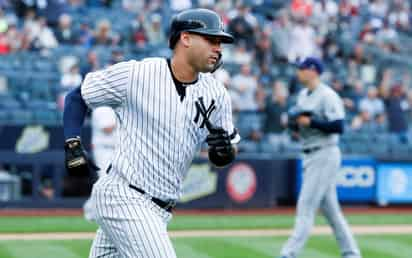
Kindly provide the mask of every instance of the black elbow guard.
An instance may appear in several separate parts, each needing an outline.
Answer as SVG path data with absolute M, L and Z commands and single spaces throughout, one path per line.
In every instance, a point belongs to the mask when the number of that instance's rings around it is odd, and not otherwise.
M 208 155 L 209 159 L 214 165 L 218 167 L 222 167 L 227 165 L 231 163 L 235 158 L 235 148 L 231 145 L 223 148 L 215 147 L 209 147 L 208 151 Z

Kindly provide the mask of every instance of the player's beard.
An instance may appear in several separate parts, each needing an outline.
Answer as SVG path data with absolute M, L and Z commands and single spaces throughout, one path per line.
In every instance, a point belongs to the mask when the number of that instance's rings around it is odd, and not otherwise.
M 203 61 L 198 59 L 194 61 L 194 66 L 197 72 L 208 73 L 212 71 L 213 71 L 215 64 L 214 62 L 209 62 L 209 59 L 206 59 L 206 61 Z

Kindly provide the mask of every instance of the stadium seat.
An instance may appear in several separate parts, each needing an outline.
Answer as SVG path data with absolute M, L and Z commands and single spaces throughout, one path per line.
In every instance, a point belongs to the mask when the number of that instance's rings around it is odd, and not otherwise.
M 58 117 L 56 111 L 50 110 L 44 110 L 38 109 L 33 112 L 33 114 L 34 122 L 38 124 L 47 125 L 54 125 L 59 123 Z
M 17 109 L 15 110 L 11 110 L 10 113 L 10 123 L 13 124 L 31 124 L 33 121 L 33 112 L 29 110 Z

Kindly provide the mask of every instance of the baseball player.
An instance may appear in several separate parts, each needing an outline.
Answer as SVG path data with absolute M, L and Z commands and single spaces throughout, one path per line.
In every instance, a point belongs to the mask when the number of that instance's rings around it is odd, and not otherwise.
M 235 144 L 241 139 L 232 125 L 232 114 L 230 98 L 224 86 L 210 75 L 221 63 L 221 43 L 232 43 L 234 39 L 231 35 L 223 31 L 221 19 L 215 12 L 204 9 L 189 9 L 178 14 L 172 19 L 169 45 L 173 52 L 171 59 L 159 58 L 149 58 L 138 61 L 133 60 L 112 65 L 103 70 L 90 73 L 86 76 L 81 86 L 67 95 L 64 117 L 66 163 L 69 173 L 86 173 L 93 167 L 81 145 L 80 130 L 87 108 L 95 108 L 103 105 L 112 107 L 116 114 L 117 133 L 116 144 L 112 161 L 107 170 L 107 174 L 99 179 L 93 187 L 92 195 L 96 211 L 96 220 L 99 226 L 89 257 L 109 257 L 152 258 L 177 257 L 167 232 L 167 226 L 172 216 L 171 212 L 181 194 L 182 183 L 194 156 L 199 150 L 204 141 L 208 144 L 208 155 L 210 162 L 219 167 L 227 165 L 234 160 L 236 153 Z
M 309 57 L 298 65 L 297 78 L 305 87 L 298 95 L 295 109 L 302 110 L 301 114 L 296 116 L 291 126 L 293 131 L 298 134 L 302 142 L 303 152 L 303 182 L 297 204 L 297 213 L 293 233 L 283 247 L 281 253 L 281 258 L 295 258 L 304 246 L 314 223 L 316 213 L 319 207 L 331 226 L 338 242 L 343 258 L 360 258 L 361 254 L 338 203 L 336 188 L 336 182 L 341 160 L 341 154 L 338 144 L 338 135 L 343 133 L 344 125 L 344 110 L 341 98 L 328 86 L 321 82 L 319 77 L 323 70 L 323 66 L 320 59 Z

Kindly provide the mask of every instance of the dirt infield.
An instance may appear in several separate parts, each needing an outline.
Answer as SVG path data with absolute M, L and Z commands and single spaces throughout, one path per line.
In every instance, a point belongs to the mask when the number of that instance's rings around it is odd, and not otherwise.
M 266 215 L 281 215 L 294 214 L 295 209 L 291 207 L 276 207 L 278 208 L 262 209 L 238 209 L 240 210 L 232 209 L 227 210 L 221 209 L 195 210 L 178 210 L 174 213 L 177 215 Z M 5 216 L 82 216 L 83 213 L 82 209 L 4 209 L 0 209 L 0 217 Z M 407 206 L 379 207 L 373 206 L 345 207 L 344 210 L 345 214 L 412 214 L 412 204 Z
M 247 237 L 270 236 L 287 236 L 291 234 L 291 229 L 267 229 L 251 230 L 191 230 L 173 231 L 169 232 L 172 238 L 197 237 Z M 73 240 L 92 239 L 96 233 L 91 232 L 75 233 L 61 232 L 59 233 L 51 233 L 9 234 L 0 234 L 0 241 L 11 240 Z M 412 234 L 412 225 L 384 225 L 380 226 L 360 225 L 355 226 L 350 227 L 356 235 L 405 234 Z M 332 233 L 330 228 L 327 226 L 315 226 L 312 231 L 312 235 L 329 235 Z

